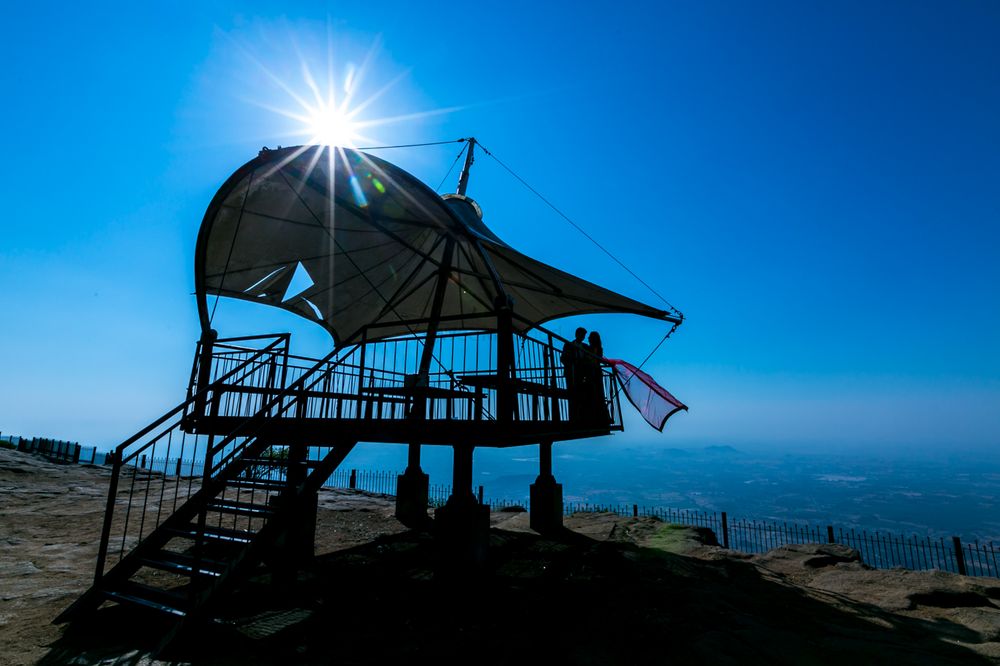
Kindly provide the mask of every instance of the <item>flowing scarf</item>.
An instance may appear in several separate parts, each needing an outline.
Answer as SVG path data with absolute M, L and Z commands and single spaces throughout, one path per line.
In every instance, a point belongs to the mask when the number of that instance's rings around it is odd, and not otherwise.
M 649 375 L 626 361 L 619 359 L 606 359 L 615 369 L 619 384 L 630 402 L 650 425 L 661 432 L 670 416 L 681 410 L 687 411 L 688 407 L 678 400 L 659 384 Z

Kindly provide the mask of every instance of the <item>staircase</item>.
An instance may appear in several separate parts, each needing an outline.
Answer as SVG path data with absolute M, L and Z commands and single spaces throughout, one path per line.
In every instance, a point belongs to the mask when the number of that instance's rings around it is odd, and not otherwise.
M 276 574 L 292 575 L 301 558 L 311 554 L 317 491 L 353 448 L 354 440 L 310 447 L 297 443 L 286 446 L 260 435 L 264 425 L 273 419 L 294 418 L 305 412 L 309 391 L 335 363 L 332 352 L 285 387 L 288 337 L 281 335 L 216 341 L 209 355 L 211 368 L 199 367 L 201 354 L 196 355 L 188 399 L 116 448 L 94 582 L 90 589 L 54 621 L 65 622 L 108 601 L 140 607 L 178 620 L 162 645 L 170 641 L 187 621 L 208 615 L 211 603 L 221 591 L 266 561 Z M 235 417 L 236 424 L 227 435 L 198 433 L 197 422 L 205 413 Z M 232 386 L 254 389 L 240 401 L 232 401 Z M 248 341 L 264 346 L 246 348 Z
M 510 368 L 497 370 L 498 336 L 493 332 L 448 331 L 437 335 L 434 358 L 441 370 L 422 373 L 418 363 L 426 341 L 411 337 L 368 340 L 335 351 L 318 360 L 288 354 L 288 334 L 234 338 L 198 343 L 186 400 L 119 446 L 112 455 L 113 467 L 93 586 L 55 620 L 62 623 L 107 601 L 141 607 L 179 620 L 168 640 L 189 620 L 207 617 L 220 592 L 265 562 L 275 575 L 291 575 L 304 554 L 311 554 L 317 491 L 359 441 L 368 441 L 475 446 L 509 446 L 597 436 L 622 429 L 618 393 L 613 391 L 613 368 L 601 368 L 606 419 L 586 423 L 570 418 L 570 401 L 553 334 L 517 335 Z

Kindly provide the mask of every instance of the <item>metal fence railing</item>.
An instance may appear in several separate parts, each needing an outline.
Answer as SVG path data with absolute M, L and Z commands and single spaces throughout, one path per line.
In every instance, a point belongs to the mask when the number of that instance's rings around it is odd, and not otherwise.
M 914 570 L 943 570 L 963 575 L 1000 577 L 1000 544 L 979 542 L 963 543 L 959 537 L 939 537 L 892 534 L 884 532 L 839 528 L 829 525 L 812 525 L 743 518 L 731 519 L 726 512 L 714 512 L 623 504 L 599 504 L 580 502 L 565 502 L 563 512 L 567 515 L 579 512 L 608 512 L 621 516 L 654 517 L 668 523 L 710 529 L 722 547 L 748 553 L 763 553 L 781 546 L 793 544 L 840 544 L 858 551 L 864 563 L 876 569 L 899 568 Z M 343 470 L 330 477 L 327 486 L 348 488 L 391 495 L 395 493 L 396 472 L 356 470 Z M 478 487 L 479 502 L 489 505 L 493 511 L 516 507 L 530 509 L 528 501 L 504 499 L 485 499 L 483 486 Z M 451 494 L 450 485 L 431 485 L 429 492 L 429 504 L 433 507 L 442 506 Z
M 668 523 L 710 529 L 722 547 L 748 553 L 763 553 L 783 545 L 824 543 L 845 545 L 859 552 L 864 563 L 877 569 L 941 570 L 963 575 L 1000 577 L 1000 543 L 975 541 L 963 543 L 960 537 L 918 536 L 814 524 L 800 524 L 767 520 L 729 517 L 728 513 L 645 506 L 634 504 L 600 504 L 581 502 L 565 502 L 564 513 L 568 515 L 579 512 L 608 512 L 621 516 L 654 517 Z M 107 464 L 106 454 L 74 443 L 38 438 L 1 437 L 21 451 L 36 452 L 51 458 L 71 462 Z M 398 472 L 385 470 L 339 469 L 326 480 L 324 487 L 353 489 L 391 496 L 395 494 Z M 137 471 L 165 478 L 187 478 L 201 475 L 204 459 L 140 456 L 131 463 Z M 495 511 L 514 508 L 530 509 L 527 500 L 484 497 L 484 487 L 478 486 L 478 499 Z M 429 506 L 442 507 L 452 493 L 448 484 L 432 484 L 429 488 Z
M 50 460 L 70 463 L 93 464 L 104 464 L 106 455 L 98 452 L 96 447 L 88 447 L 82 446 L 77 442 L 38 437 L 29 438 L 17 436 L 0 436 L 0 443 L 22 452 L 37 453 Z

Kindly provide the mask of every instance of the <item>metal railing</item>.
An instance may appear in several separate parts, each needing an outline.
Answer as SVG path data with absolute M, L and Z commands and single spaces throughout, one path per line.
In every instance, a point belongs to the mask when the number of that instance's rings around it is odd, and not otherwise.
M 710 529 L 720 546 L 741 552 L 759 554 L 783 546 L 795 544 L 840 544 L 856 550 L 865 564 L 876 569 L 899 568 L 911 570 L 941 570 L 963 575 L 1000 577 L 1000 544 L 976 541 L 963 543 L 959 537 L 939 537 L 891 534 L 884 532 L 743 518 L 731 519 L 726 512 L 711 512 L 663 507 L 652 507 L 635 504 L 605 504 L 581 502 L 565 502 L 563 508 L 565 516 L 575 513 L 610 513 L 625 517 L 654 517 L 666 523 Z M 389 495 L 395 494 L 398 473 L 384 470 L 352 470 L 339 470 L 325 483 L 329 487 L 348 488 Z M 517 507 L 529 509 L 529 501 L 498 498 L 483 498 L 484 490 L 480 485 L 477 491 L 481 501 L 495 511 Z M 429 507 L 441 507 L 451 494 L 451 487 L 446 484 L 433 484 L 429 490 Z
M 502 378 L 497 368 L 497 334 L 485 331 L 450 331 L 437 334 L 431 367 L 424 376 L 419 373 L 425 338 L 419 335 L 362 342 L 338 353 L 337 358 L 316 369 L 317 360 L 289 354 L 286 345 L 280 356 L 254 361 L 256 381 L 217 381 L 233 364 L 246 362 L 246 350 L 226 348 L 216 342 L 212 358 L 212 385 L 222 398 L 212 403 L 219 411 L 208 416 L 239 416 L 257 409 L 279 390 L 294 384 L 305 372 L 315 373 L 311 386 L 298 396 L 301 403 L 297 418 L 399 420 L 413 417 L 416 409 L 424 410 L 417 417 L 432 421 L 496 421 L 500 391 L 510 391 L 514 398 L 514 421 L 550 422 L 557 429 L 570 421 L 570 401 L 575 398 L 568 389 L 556 345 L 559 340 L 550 332 L 514 333 L 514 369 L 509 379 Z M 621 430 L 620 398 L 615 388 L 613 367 L 597 358 L 593 361 L 600 374 L 599 400 L 606 414 L 599 426 Z M 197 394 L 198 363 L 196 359 L 189 395 Z M 600 413 L 600 407 L 593 406 L 587 413 Z
M 289 334 L 238 337 L 212 341 L 210 355 L 199 341 L 185 401 L 118 446 L 110 457 L 113 467 L 95 577 L 99 580 L 109 568 L 124 559 L 141 541 L 200 495 L 227 497 L 224 485 L 215 482 L 222 474 L 253 474 L 253 469 L 228 469 L 254 446 L 254 455 L 275 455 L 276 449 L 256 441 L 256 432 L 268 418 L 405 419 L 422 407 L 424 420 L 494 420 L 500 391 L 510 390 L 516 396 L 514 418 L 523 421 L 541 421 L 559 424 L 568 420 L 570 395 L 561 367 L 556 364 L 555 337 L 515 334 L 514 372 L 502 379 L 496 368 L 497 335 L 491 332 L 459 331 L 438 334 L 432 369 L 422 377 L 418 371 L 425 340 L 419 335 L 372 341 L 337 350 L 318 360 L 289 354 Z M 610 428 L 620 428 L 620 406 L 613 388 L 613 371 L 606 363 L 600 368 L 604 403 Z M 202 421 L 228 416 L 226 431 L 201 427 Z M 323 454 L 316 446 L 310 455 Z
M 95 576 L 98 581 L 111 566 L 120 561 L 182 505 L 196 495 L 218 471 L 220 456 L 230 456 L 253 439 L 252 431 L 241 435 L 238 429 L 226 438 L 191 431 L 189 424 L 202 408 L 217 413 L 223 409 L 248 421 L 266 409 L 259 401 L 234 398 L 219 389 L 224 383 L 277 389 L 278 372 L 287 354 L 287 336 L 257 336 L 217 341 L 220 348 L 219 362 L 213 360 L 212 381 L 199 389 L 193 380 L 186 400 L 125 441 L 110 454 L 112 472 Z M 173 469 L 158 469 L 151 463 L 158 460 L 200 460 L 201 468 L 184 470 L 181 463 Z M 258 348 L 236 347 L 235 342 L 261 344 Z M 192 377 L 198 376 L 198 351 Z
M 668 523 L 710 529 L 723 547 L 742 552 L 758 554 L 783 546 L 795 544 L 841 544 L 857 550 L 865 564 L 877 569 L 940 570 L 966 575 L 1000 577 L 1000 544 L 975 540 L 963 542 L 959 536 L 902 535 L 881 531 L 782 521 L 730 517 L 727 512 L 711 512 L 623 503 L 609 504 L 566 502 L 563 509 L 566 515 L 578 512 L 608 512 L 621 516 L 654 517 Z M 205 465 L 205 459 L 140 456 L 133 458 L 133 469 L 123 469 L 125 478 L 162 480 L 168 490 L 175 485 L 197 487 Z M 347 488 L 394 496 L 399 472 L 382 470 L 339 469 L 328 478 L 324 487 Z M 443 506 L 452 492 L 448 484 L 433 484 L 429 490 L 429 506 Z M 527 499 L 489 498 L 482 500 L 495 511 L 512 507 L 530 508 Z M 310 447 L 307 460 L 320 461 L 330 449 L 326 447 Z M 257 477 L 278 481 L 284 481 L 284 471 L 279 468 L 269 468 L 267 476 Z M 261 457 L 279 456 L 282 447 L 273 447 L 262 452 Z M 231 528 L 250 529 L 254 527 L 248 520 L 246 525 L 233 524 Z M 144 487 L 143 498 L 158 494 Z M 243 500 L 258 501 L 262 498 L 242 496 Z M 128 507 L 122 497 L 118 506 Z M 166 491 L 165 495 L 172 499 L 175 495 Z
M 565 505 L 566 513 L 581 511 L 605 511 L 624 516 L 653 516 L 670 523 L 708 528 L 714 533 L 719 544 L 726 548 L 748 553 L 764 553 L 778 547 L 795 544 L 840 544 L 856 550 L 865 564 L 877 569 L 898 568 L 913 570 L 943 570 L 964 575 L 1000 577 L 1000 544 L 973 542 L 964 544 L 958 536 L 940 537 L 894 534 L 869 530 L 741 518 L 731 519 L 726 512 L 707 512 L 656 507 L 641 507 L 637 504 L 601 505 L 569 503 Z
M 98 461 L 97 447 L 85 447 L 76 442 L 40 437 L 5 436 L 0 438 L 0 443 L 7 442 L 10 447 L 22 452 L 36 453 L 52 461 L 74 463 L 92 464 Z M 100 459 L 103 463 L 103 453 Z

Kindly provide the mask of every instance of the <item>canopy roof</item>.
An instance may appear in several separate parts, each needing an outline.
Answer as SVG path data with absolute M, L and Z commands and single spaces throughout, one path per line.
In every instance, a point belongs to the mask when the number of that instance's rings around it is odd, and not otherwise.
M 482 223 L 476 204 L 463 197 L 441 197 L 404 170 L 374 156 L 348 149 L 305 146 L 265 151 L 235 172 L 217 193 L 207 211 L 199 233 L 195 270 L 196 288 L 203 328 L 210 327 L 206 295 L 217 294 L 281 307 L 325 326 L 338 345 L 358 340 L 364 327 L 369 327 L 368 340 L 426 330 L 436 292 L 440 285 L 440 329 L 495 329 L 496 303 L 512 299 L 515 329 L 524 330 L 553 318 L 586 313 L 623 312 L 678 322 L 677 313 L 654 308 L 574 276 L 519 253 L 497 237 Z

